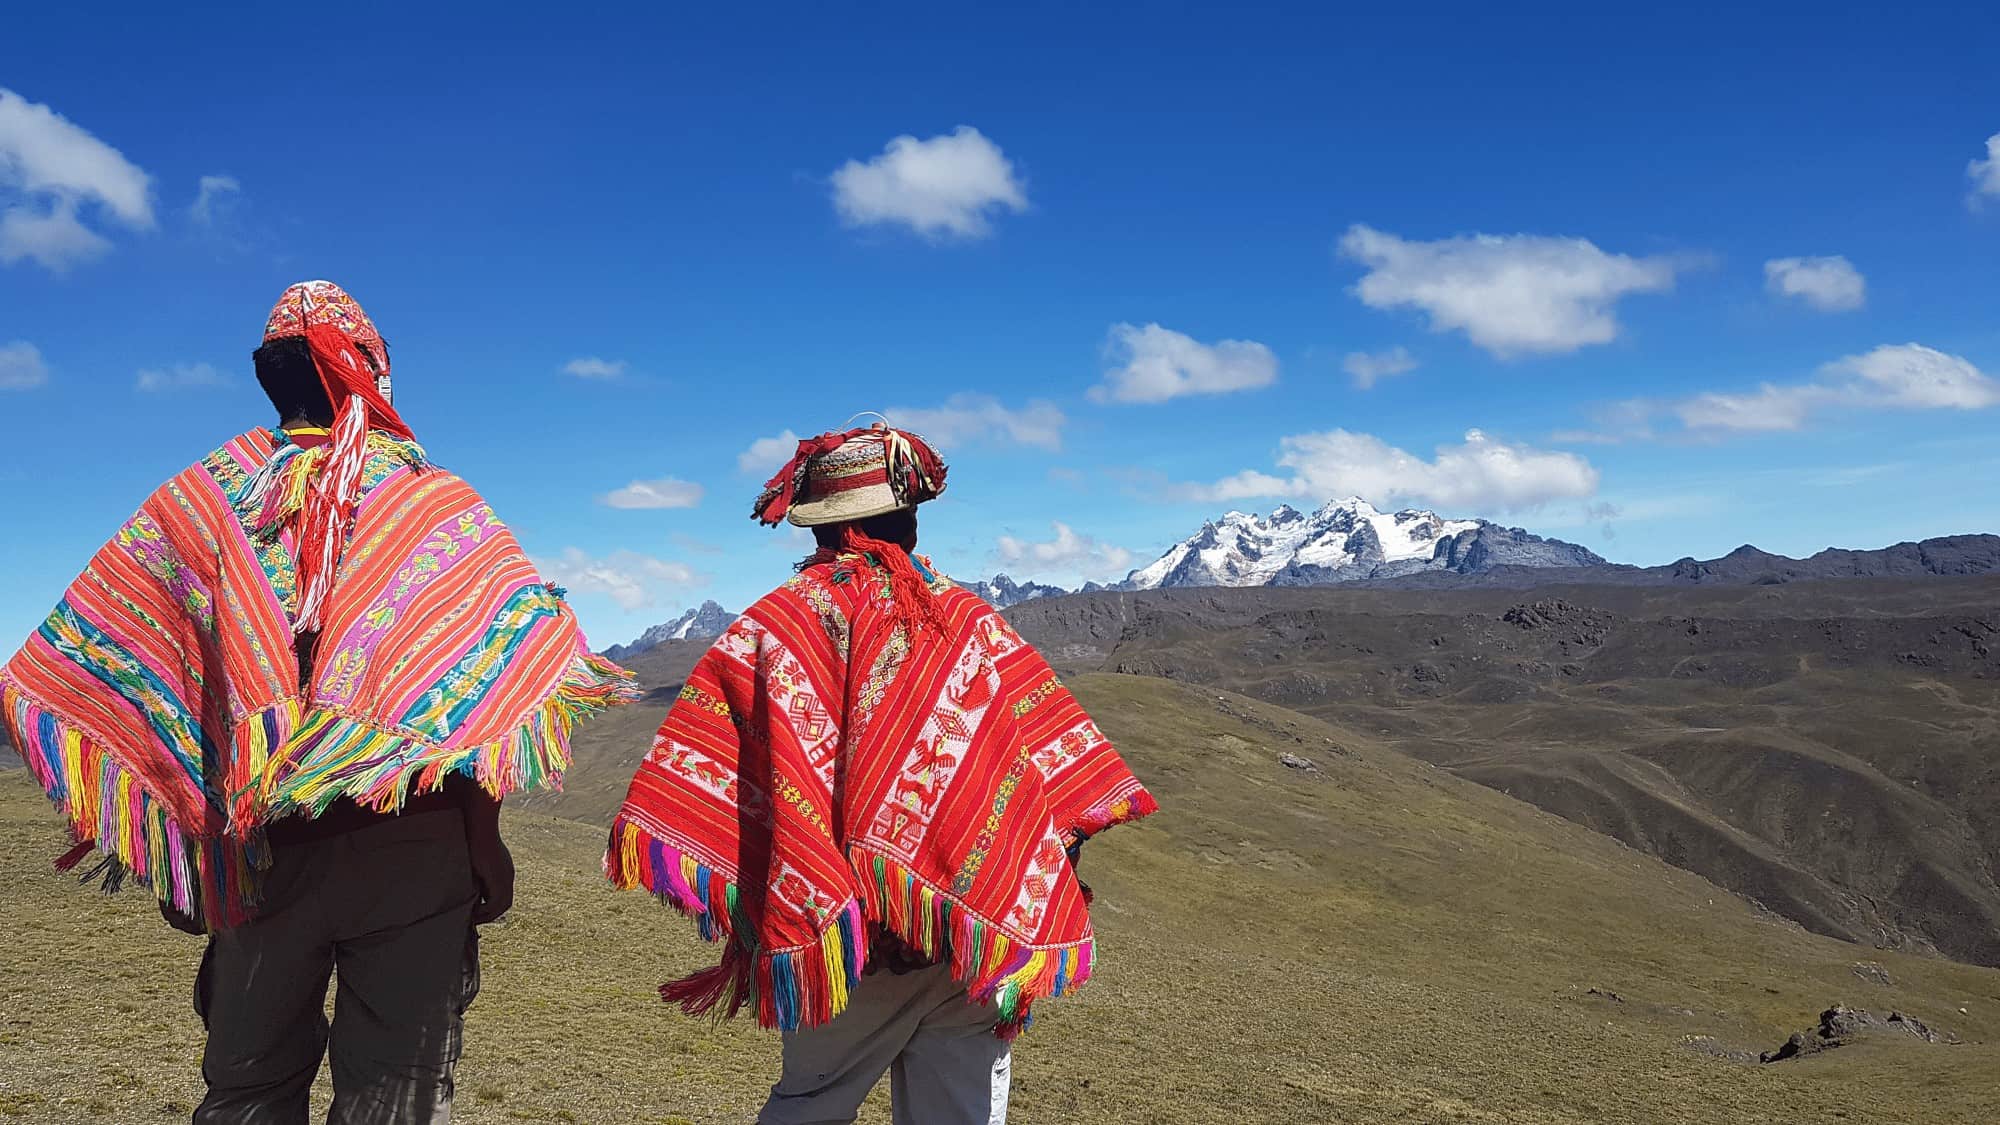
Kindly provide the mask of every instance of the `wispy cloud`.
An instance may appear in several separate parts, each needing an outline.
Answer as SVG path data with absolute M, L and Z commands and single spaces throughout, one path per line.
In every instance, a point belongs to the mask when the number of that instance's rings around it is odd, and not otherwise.
M 704 495 L 703 485 L 669 477 L 652 480 L 635 480 L 600 497 L 600 503 L 613 508 L 645 510 L 694 508 L 699 504 Z
M 1368 269 L 1352 292 L 1368 307 L 1384 310 L 1411 308 L 1427 313 L 1432 332 L 1462 331 L 1476 345 L 1501 358 L 1568 352 L 1617 339 L 1620 328 L 1613 309 L 1626 295 L 1669 291 L 1686 260 L 1664 257 L 1636 257 L 1607 253 L 1587 240 L 1519 234 L 1502 236 L 1479 234 L 1425 242 L 1409 240 L 1363 225 L 1354 225 L 1340 241 L 1341 254 Z
M 1031 577 L 1053 572 L 1089 577 L 1101 577 L 1120 574 L 1129 569 L 1133 558 L 1131 551 L 1078 533 L 1066 523 L 1051 521 L 1052 538 L 1040 541 L 1029 541 L 1006 535 L 998 537 L 995 557 L 1000 564 L 1018 570 L 1017 577 Z
M 1976 158 L 1967 165 L 1967 174 L 1972 183 L 1967 203 L 1976 207 L 1986 198 L 2000 198 L 2000 132 L 1988 137 L 1985 143 L 1986 154 L 1984 158 Z
M 177 364 L 162 368 L 143 369 L 139 371 L 136 380 L 137 390 L 150 393 L 166 393 L 219 388 L 230 385 L 231 380 L 211 364 L 201 363 Z
M 0 265 L 30 260 L 56 272 L 105 254 L 111 241 L 83 220 L 86 210 L 130 229 L 150 229 L 154 224 L 149 177 L 117 150 L 42 104 L 31 102 L 9 90 L 0 87 Z
M 218 216 L 218 209 L 227 199 L 241 192 L 241 185 L 234 177 L 226 175 L 205 175 L 200 178 L 197 196 L 189 210 L 190 217 L 197 225 L 205 227 L 212 225 Z
M 1002 211 L 1023 211 L 1027 205 L 1026 190 L 1004 152 L 975 128 L 960 125 L 954 132 L 921 140 L 907 134 L 892 139 L 881 154 L 867 161 L 850 160 L 832 173 L 833 198 L 838 215 L 850 226 L 902 225 L 928 238 L 978 239 L 992 233 L 991 216 Z
M 738 456 L 739 471 L 749 474 L 761 474 L 767 476 L 779 470 L 796 452 L 799 436 L 788 428 L 776 435 L 757 439 Z
M 625 360 L 608 360 L 593 355 L 571 359 L 562 368 L 563 373 L 575 377 L 596 380 L 615 380 L 621 378 L 627 373 L 628 365 Z
M 577 547 L 568 547 L 558 556 L 533 559 L 543 578 L 573 591 L 605 594 L 627 611 L 656 606 L 663 587 L 697 587 L 706 584 L 706 577 L 684 564 L 621 549 L 605 557 L 593 557 Z
M 1554 500 L 1588 498 L 1598 489 L 1599 472 L 1580 455 L 1504 442 L 1475 429 L 1467 432 L 1463 443 L 1439 446 L 1430 460 L 1390 445 L 1373 435 L 1337 430 L 1282 437 L 1277 463 L 1286 475 L 1249 470 L 1210 484 L 1181 484 L 1168 490 L 1175 498 L 1211 502 L 1258 498 L 1290 498 L 1318 501 L 1352 494 L 1379 503 L 1423 502 L 1463 512 L 1507 512 L 1537 508 Z
M 1803 430 L 1818 415 L 1841 410 L 1871 409 L 1918 410 L 1978 410 L 2000 405 L 2000 381 L 1981 371 L 1968 360 L 1915 343 L 1883 346 L 1822 365 L 1815 380 L 1788 384 L 1764 383 L 1747 390 L 1707 391 L 1677 399 L 1635 399 L 1609 404 L 1595 411 L 1596 429 L 1560 432 L 1554 439 L 1565 443 L 1638 441 L 1674 437 L 1712 439 L 1735 435 Z
M 1112 327 L 1105 347 L 1107 359 L 1115 365 L 1104 372 L 1104 382 L 1089 392 L 1094 401 L 1153 403 L 1184 396 L 1221 394 L 1267 387 L 1276 381 L 1279 363 L 1269 347 L 1254 341 L 1226 339 L 1211 345 L 1153 323 L 1141 327 L 1123 322 Z
M 1019 408 L 1008 408 L 992 396 L 959 392 L 935 408 L 895 407 L 882 412 L 893 426 L 915 431 L 944 447 L 985 442 L 1023 445 L 1051 450 L 1060 449 L 1067 418 L 1059 408 L 1043 400 L 1031 400 Z
M 1816 257 L 1795 257 L 1769 260 L 1764 265 L 1767 289 L 1775 295 L 1798 299 L 1821 311 L 1849 311 L 1861 308 L 1865 302 L 1865 278 L 1843 255 Z
M 1418 368 L 1418 363 L 1405 347 L 1398 346 L 1383 352 L 1354 352 L 1347 354 L 1341 366 L 1351 378 L 1356 388 L 1364 390 L 1371 389 L 1382 379 L 1406 374 Z
M 26 341 L 15 341 L 0 346 L 0 390 L 24 390 L 42 386 L 48 381 L 48 370 L 39 350 L 35 345 Z

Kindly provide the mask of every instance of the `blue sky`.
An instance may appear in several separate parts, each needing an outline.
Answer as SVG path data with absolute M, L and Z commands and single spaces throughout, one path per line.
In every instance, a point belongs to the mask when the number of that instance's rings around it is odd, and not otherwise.
M 136 10 L 117 19 L 53 6 L 10 14 L 0 56 L 0 346 L 0 633 L 25 636 L 97 545 L 159 480 L 268 413 L 248 369 L 265 311 L 287 282 L 328 276 L 352 289 L 392 342 L 398 403 L 436 459 L 473 480 L 572 596 L 601 645 L 711 596 L 736 609 L 785 575 L 799 543 L 747 519 L 776 435 L 829 429 L 870 408 L 932 432 L 954 463 L 951 495 L 926 510 L 926 546 L 949 573 L 1118 578 L 1214 514 L 1343 496 L 1501 519 L 1643 564 L 1749 543 L 1794 554 L 2000 526 L 2000 77 L 1990 57 L 2000 14 L 1905 5 L 1877 14 L 1800 9 L 1635 15 L 1598 4 L 1563 9 L 1094 6 L 759 8 L 738 13 L 470 8 L 451 14 L 300 10 Z

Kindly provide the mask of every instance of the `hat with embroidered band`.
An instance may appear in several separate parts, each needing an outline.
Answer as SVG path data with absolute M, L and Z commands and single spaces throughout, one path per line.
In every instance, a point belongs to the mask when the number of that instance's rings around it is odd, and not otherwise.
M 947 466 L 924 438 L 880 423 L 872 426 L 825 434 L 801 440 L 792 459 L 766 485 L 753 508 L 753 517 L 769 526 L 786 519 L 795 526 L 810 527 L 857 520 L 911 508 L 944 492 Z

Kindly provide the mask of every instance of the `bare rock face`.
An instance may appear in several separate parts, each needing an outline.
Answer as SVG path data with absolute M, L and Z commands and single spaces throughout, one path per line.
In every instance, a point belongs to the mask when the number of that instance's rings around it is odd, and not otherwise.
M 1817 1025 L 1794 1034 L 1780 1048 L 1761 1054 L 1760 1062 L 1775 1063 L 1844 1046 L 1863 1036 L 1873 1034 L 1908 1034 L 1928 1043 L 1955 1043 L 1957 1038 L 1936 1031 L 1915 1017 L 1894 1011 L 1884 1018 L 1865 1010 L 1836 1005 L 1821 1013 Z
M 1893 980 L 1885 968 L 1878 962 L 1869 961 L 1867 962 L 1857 962 L 1851 967 L 1854 975 L 1865 981 L 1885 986 L 1893 985 Z

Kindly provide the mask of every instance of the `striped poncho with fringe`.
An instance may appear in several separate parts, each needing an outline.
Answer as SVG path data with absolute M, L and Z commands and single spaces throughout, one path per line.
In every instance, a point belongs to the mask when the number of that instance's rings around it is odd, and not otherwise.
M 244 433 L 159 488 L 98 553 L 39 629 L 0 672 L 0 710 L 23 759 L 69 822 L 78 844 L 72 862 L 93 846 L 103 853 L 108 887 L 131 877 L 213 930 L 254 917 L 264 827 L 279 816 L 317 814 L 341 796 L 385 812 L 463 772 L 496 796 L 558 782 L 569 761 L 569 731 L 579 716 L 637 697 L 628 673 L 589 652 L 574 615 L 475 491 L 458 477 L 430 465 L 415 443 L 371 433 L 359 502 L 303 685 L 291 618 L 298 596 L 292 531 L 270 514 L 296 508 L 315 457 L 274 430 Z
M 1092 973 L 1093 935 L 1084 892 L 1065 848 L 1086 835 L 1154 811 L 1155 802 L 1039 654 L 978 596 L 938 579 L 932 591 L 936 619 L 911 631 L 899 616 L 883 569 L 852 553 L 813 565 L 750 608 L 713 646 L 689 676 L 614 820 L 605 868 L 614 885 L 649 890 L 697 920 L 702 937 L 727 944 L 721 965 L 661 989 L 692 1012 L 752 1007 L 761 1025 L 788 1030 L 822 1024 L 841 1012 L 866 963 L 870 926 L 880 926 L 935 960 L 946 961 L 974 999 L 997 1005 L 1003 1035 L 1025 1026 L 1033 1001 L 1076 987 Z

